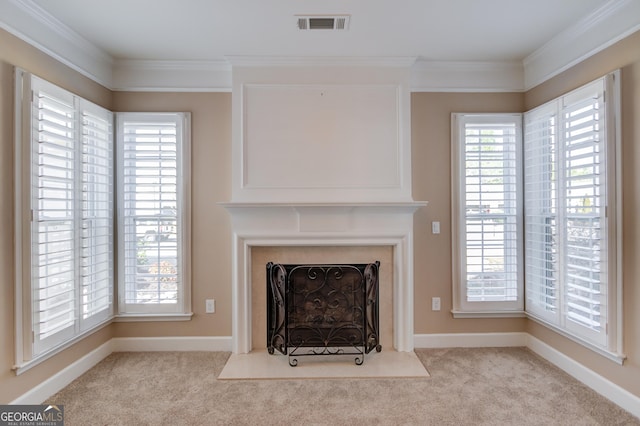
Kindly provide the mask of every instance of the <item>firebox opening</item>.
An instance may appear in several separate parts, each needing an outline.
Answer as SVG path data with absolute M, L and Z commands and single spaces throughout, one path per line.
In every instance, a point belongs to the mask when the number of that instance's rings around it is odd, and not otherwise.
M 379 332 L 379 260 L 365 264 L 282 264 L 270 262 L 266 264 L 267 284 L 267 350 L 272 355 L 276 351 L 289 356 L 289 364 L 296 367 L 299 357 L 337 355 L 353 355 L 356 365 L 362 365 L 366 354 L 374 350 L 379 353 L 382 349 Z
M 267 348 L 267 336 L 265 331 L 267 327 L 267 279 L 265 265 L 269 262 L 275 262 L 283 264 L 366 264 L 375 259 L 380 261 L 379 274 L 379 335 L 385 351 L 394 349 L 393 307 L 394 247 L 389 245 L 374 245 L 370 246 L 251 246 L 251 341 L 253 349 L 258 350 Z

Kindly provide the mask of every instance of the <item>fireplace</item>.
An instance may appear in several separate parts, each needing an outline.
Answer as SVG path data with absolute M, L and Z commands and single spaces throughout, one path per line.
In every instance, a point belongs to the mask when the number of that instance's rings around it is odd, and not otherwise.
M 232 291 L 233 313 L 232 334 L 233 352 L 239 354 L 250 353 L 253 349 L 266 348 L 265 335 L 266 310 L 265 263 L 276 258 L 280 263 L 328 263 L 336 261 L 336 251 L 342 251 L 346 263 L 364 263 L 380 257 L 374 250 L 383 250 L 381 273 L 385 278 L 380 281 L 381 304 L 380 308 L 382 341 L 387 349 L 404 352 L 413 351 L 413 214 L 416 209 L 427 204 L 423 202 L 408 202 L 404 203 L 328 204 L 262 204 L 228 203 L 224 204 L 231 214 L 233 229 L 233 282 Z M 283 259 L 274 255 L 264 256 L 265 248 L 294 252 L 294 257 Z M 375 254 L 367 253 L 366 248 L 373 249 Z M 259 262 L 254 262 L 254 258 L 259 258 Z
M 288 356 L 290 366 L 297 366 L 299 356 L 354 355 L 355 363 L 360 366 L 364 361 L 364 356 L 373 350 L 381 351 L 379 327 L 379 273 L 380 261 L 366 264 L 283 264 L 270 262 L 266 264 L 267 286 L 267 347 L 270 355 L 277 351 Z
M 410 74 L 411 58 L 387 58 L 372 60 L 343 61 L 338 58 L 307 59 L 293 66 L 282 58 L 250 58 L 232 57 L 233 88 L 232 93 L 233 121 L 231 202 L 221 204 L 230 212 L 232 232 L 232 342 L 233 358 L 243 358 L 266 347 L 266 302 L 265 275 L 265 263 L 273 258 L 254 263 L 256 252 L 265 247 L 335 250 L 359 247 L 388 249 L 391 254 L 388 260 L 368 255 L 366 260 L 346 259 L 340 263 L 365 263 L 375 259 L 381 260 L 381 273 L 389 274 L 389 279 L 380 280 L 380 320 L 385 351 L 368 358 L 366 365 L 356 368 L 363 370 L 380 358 L 413 351 L 413 213 L 428 203 L 413 200 L 411 182 Z M 314 258 L 290 261 L 277 259 L 282 264 L 306 264 L 336 262 Z M 281 357 L 269 356 L 264 349 L 264 357 L 274 361 Z M 257 282 L 261 289 L 253 290 Z

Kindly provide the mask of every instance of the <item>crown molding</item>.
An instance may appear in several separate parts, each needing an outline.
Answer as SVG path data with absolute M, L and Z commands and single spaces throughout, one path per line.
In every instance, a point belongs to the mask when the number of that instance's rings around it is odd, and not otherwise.
M 416 60 L 416 57 L 348 57 L 344 56 L 336 57 L 327 56 L 311 57 L 302 56 L 298 57 L 288 56 L 227 56 L 226 58 L 233 67 L 319 67 L 323 66 L 330 67 L 392 67 L 407 68 L 411 67 Z
M 635 32 L 640 30 L 640 0 L 610 0 L 595 12 L 577 22 L 574 26 L 569 27 L 523 60 L 525 89 L 528 90 L 542 83 L 601 51 Z
M 414 57 L 282 57 L 232 56 L 210 61 L 164 61 L 116 60 L 62 23 L 31 0 L 1 0 L 0 5 L 0 27 L 64 64 L 111 90 L 124 91 L 139 91 L 228 92 L 232 90 L 232 67 L 294 67 L 298 66 L 391 67 L 406 67 L 410 73 L 410 91 L 417 92 L 519 92 L 528 90 L 560 73 L 640 29 L 640 0 L 610 0 L 593 13 L 571 26 L 520 62 L 443 62 L 418 60 Z
M 0 5 L 0 27 L 10 33 L 85 76 L 106 87 L 111 87 L 113 61 L 112 57 L 82 37 L 44 10 L 31 0 L 1 0 Z
M 411 70 L 411 91 L 416 92 L 524 92 L 524 69 L 521 62 L 439 62 L 422 60 L 415 63 Z
M 119 91 L 153 91 L 166 92 L 170 91 L 191 92 L 230 92 L 232 87 L 231 72 L 231 66 L 226 60 L 210 61 L 161 61 L 139 60 L 118 60 L 114 63 L 112 90 Z

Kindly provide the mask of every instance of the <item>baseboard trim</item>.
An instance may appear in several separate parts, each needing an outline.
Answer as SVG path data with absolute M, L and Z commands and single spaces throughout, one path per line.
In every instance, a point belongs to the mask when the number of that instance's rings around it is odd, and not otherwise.
M 36 386 L 10 403 L 21 405 L 41 404 L 45 400 L 59 391 L 93 367 L 112 353 L 112 340 L 109 340 L 84 356 L 74 362 Z
M 535 353 L 558 367 L 565 372 L 637 417 L 640 417 L 640 398 L 631 393 L 569 357 L 561 352 L 540 340 L 527 333 L 527 342 L 526 346 Z
M 526 346 L 528 333 L 522 332 L 509 332 L 507 333 L 459 333 L 437 334 L 416 334 L 414 337 L 414 347 L 419 348 L 440 348 L 463 347 L 513 347 Z
M 196 336 L 180 337 L 176 336 L 174 337 L 146 337 L 114 338 L 111 340 L 113 345 L 113 352 L 132 352 L 177 351 L 231 351 L 232 345 L 232 340 L 231 336 L 224 336 L 220 337 L 214 336 Z

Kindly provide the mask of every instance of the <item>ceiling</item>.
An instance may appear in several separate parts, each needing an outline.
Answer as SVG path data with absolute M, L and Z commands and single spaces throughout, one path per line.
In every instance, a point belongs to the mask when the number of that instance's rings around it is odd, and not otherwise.
M 35 4 L 76 33 L 115 59 L 132 59 L 174 61 L 196 60 L 201 61 L 223 59 L 228 56 L 340 56 L 373 57 L 408 56 L 431 61 L 521 61 L 560 33 L 606 4 L 607 0 L 321 0 L 113 0 L 106 1 L 84 0 L 32 0 Z M 299 14 L 310 15 L 350 14 L 350 25 L 347 31 L 318 30 L 302 31 L 297 29 L 295 17 Z
M 234 67 L 258 63 L 262 65 L 342 65 L 403 64 L 410 67 L 411 91 L 525 91 L 640 29 L 640 0 L 152 0 L 0 0 L 0 27 L 112 90 L 207 91 L 231 91 Z M 298 30 L 297 15 L 348 15 L 350 24 L 346 30 Z

